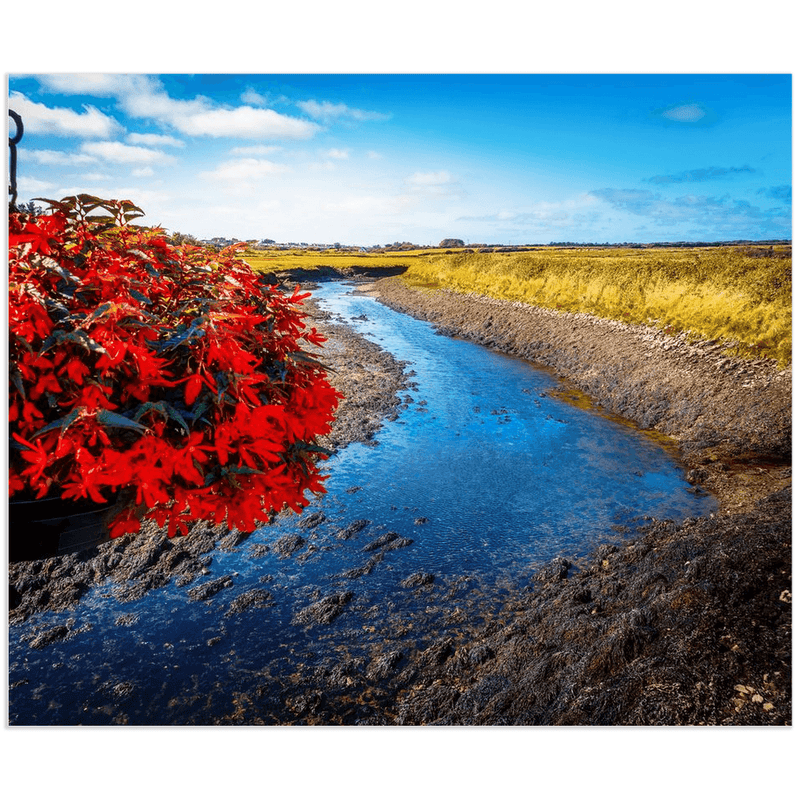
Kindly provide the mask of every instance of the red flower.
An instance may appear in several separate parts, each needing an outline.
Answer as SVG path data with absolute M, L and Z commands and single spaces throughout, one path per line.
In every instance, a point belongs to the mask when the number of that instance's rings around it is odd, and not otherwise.
M 305 493 L 324 491 L 317 460 L 303 446 L 329 430 L 339 396 L 327 381 L 324 370 L 303 352 L 304 347 L 321 345 L 325 339 L 313 328 L 307 331 L 300 308 L 306 295 L 296 288 L 290 296 L 267 284 L 238 258 L 239 246 L 216 254 L 198 247 L 172 247 L 159 229 L 136 228 L 126 223 L 140 211 L 131 203 L 80 196 L 53 203 L 54 213 L 36 217 L 13 213 L 9 219 L 9 424 L 19 448 L 10 453 L 9 493 L 29 490 L 41 496 L 55 490 L 66 498 L 104 500 L 112 490 L 130 488 L 145 517 L 167 526 L 170 534 L 185 533 L 195 519 L 223 522 L 249 532 L 286 506 L 298 510 L 307 503 Z M 133 531 L 137 516 L 127 512 L 114 521 L 113 536 Z M 87 212 L 100 207 L 120 223 L 112 228 L 87 216 Z
M 91 372 L 88 366 L 82 361 L 76 357 L 72 357 L 60 371 L 59 369 L 59 374 L 65 374 L 70 380 L 79 385 L 83 384 L 85 379 Z
M 32 481 L 36 481 L 40 480 L 46 469 L 50 460 L 50 455 L 44 447 L 41 441 L 31 442 L 24 439 L 16 433 L 12 433 L 12 437 L 25 448 L 21 454 L 23 459 L 31 464 L 23 473 L 23 475 L 28 475 Z
M 201 376 L 199 374 L 195 374 L 187 379 L 185 391 L 185 401 L 187 406 L 193 405 L 198 395 L 203 384 Z

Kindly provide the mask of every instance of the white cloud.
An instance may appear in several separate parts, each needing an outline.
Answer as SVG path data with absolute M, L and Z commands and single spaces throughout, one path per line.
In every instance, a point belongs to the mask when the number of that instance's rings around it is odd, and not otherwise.
M 80 165 L 93 164 L 97 162 L 96 158 L 90 155 L 83 153 L 69 153 L 60 151 L 45 149 L 32 149 L 25 151 L 25 158 L 39 164 L 54 166 Z
M 266 106 L 268 102 L 267 96 L 263 95 L 251 88 L 249 88 L 242 93 L 240 97 L 242 102 L 248 105 L 259 106 Z
M 326 101 L 307 100 L 297 102 L 297 106 L 310 117 L 328 122 L 341 118 L 351 119 L 357 121 L 384 121 L 390 119 L 390 115 L 381 113 L 352 108 L 343 103 L 333 103 Z
M 783 209 L 763 209 L 744 200 L 738 200 L 726 195 L 719 197 L 696 195 L 686 195 L 672 198 L 642 190 L 608 188 L 589 192 L 593 196 L 607 203 L 615 210 L 649 218 L 654 230 L 671 226 L 677 231 L 683 226 L 693 224 L 698 237 L 712 240 L 722 238 L 783 238 L 776 230 L 791 230 L 790 217 Z M 662 239 L 675 238 L 679 235 L 668 233 Z M 754 237 L 752 230 L 758 231 L 758 235 Z
M 121 132 L 122 128 L 117 121 L 101 112 L 92 106 L 83 105 L 83 114 L 69 108 L 51 108 L 43 104 L 32 101 L 20 92 L 12 91 L 9 101 L 9 107 L 21 115 L 25 134 L 49 134 L 59 136 L 76 136 L 84 138 L 109 138 Z
M 138 146 L 127 145 L 120 142 L 86 142 L 81 147 L 82 151 L 99 159 L 115 163 L 134 164 L 173 163 L 175 158 L 160 151 Z
M 212 107 L 211 101 L 203 97 L 199 97 L 192 99 L 173 99 L 166 92 L 160 82 L 141 76 L 142 80 L 133 80 L 128 88 L 122 83 L 115 95 L 125 112 L 134 117 L 154 119 L 165 122 L 174 126 L 174 122 L 182 116 L 189 117 L 207 111 Z
M 371 159 L 382 159 L 384 156 L 380 153 L 376 151 L 370 149 L 367 153 L 367 157 Z
M 138 168 L 132 170 L 131 174 L 135 177 L 150 177 L 155 174 L 154 170 L 150 166 L 146 167 Z
M 17 182 L 17 187 L 19 192 L 29 195 L 49 190 L 55 186 L 52 182 L 44 181 L 29 177 L 20 177 Z
M 239 138 L 271 138 L 304 139 L 312 137 L 317 131 L 317 125 L 303 120 L 282 115 L 270 109 L 260 109 L 245 106 L 232 109 L 209 109 L 186 114 L 174 108 L 164 108 L 160 116 L 178 130 L 186 135 Z
M 124 111 L 134 118 L 157 120 L 187 135 L 238 138 L 272 138 L 305 139 L 312 137 L 318 130 L 317 124 L 299 118 L 287 116 L 266 108 L 257 108 L 247 105 L 232 108 L 222 107 L 206 97 L 200 96 L 190 99 L 175 99 L 169 96 L 160 81 L 147 75 L 106 75 L 74 74 L 70 75 L 41 75 L 36 77 L 44 87 L 56 91 L 75 94 L 87 93 L 115 97 Z M 265 98 L 258 94 L 259 103 Z
M 231 148 L 230 152 L 232 155 L 251 156 L 270 155 L 284 149 L 278 145 L 253 145 L 251 146 L 243 146 Z
M 446 170 L 426 172 L 416 172 L 406 178 L 405 182 L 412 191 L 430 196 L 458 195 L 463 193 L 463 189 L 453 175 Z
M 280 114 L 270 109 L 241 106 L 234 108 L 217 107 L 210 99 L 201 96 L 191 99 L 174 99 L 169 96 L 158 81 L 149 79 L 135 83 L 133 92 L 120 93 L 117 98 L 125 111 L 133 117 L 155 119 L 172 127 L 184 134 L 195 136 L 242 138 L 275 138 L 304 139 L 312 137 L 319 129 L 314 123 Z
M 349 158 L 349 151 L 345 149 L 339 149 L 333 148 L 327 151 L 326 151 L 325 155 L 329 158 L 344 160 Z
M 697 103 L 681 105 L 670 108 L 662 112 L 662 116 L 673 121 L 684 122 L 695 122 L 706 116 L 706 112 Z
M 71 95 L 78 94 L 87 94 L 97 96 L 111 97 L 127 93 L 142 91 L 142 87 L 152 82 L 147 76 L 139 75 L 104 73 L 69 73 L 65 74 L 40 74 L 35 76 L 44 89 L 54 92 Z
M 274 95 L 270 93 L 259 92 L 251 87 L 249 87 L 241 94 L 240 99 L 244 104 L 249 105 L 263 107 L 267 106 L 284 105 L 292 102 L 284 95 Z
M 434 172 L 417 172 L 413 174 L 406 179 L 409 184 L 416 187 L 439 187 L 448 185 L 454 182 L 450 173 L 445 170 Z
M 134 145 L 155 146 L 164 146 L 185 147 L 185 142 L 170 136 L 157 134 L 144 134 L 135 132 L 129 134 L 126 138 L 127 142 Z
M 200 173 L 200 177 L 208 179 L 227 181 L 233 181 L 252 180 L 279 174 L 288 171 L 288 167 L 265 159 L 244 158 L 221 163 L 215 170 Z
M 582 194 L 560 201 L 542 201 L 522 206 L 515 210 L 505 209 L 495 212 L 465 215 L 457 217 L 456 221 L 477 224 L 473 231 L 481 238 L 511 234 L 516 238 L 540 241 L 552 239 L 560 239 L 565 229 L 573 232 L 566 238 L 587 238 L 580 233 L 582 227 L 595 221 L 600 214 L 598 198 L 589 193 Z

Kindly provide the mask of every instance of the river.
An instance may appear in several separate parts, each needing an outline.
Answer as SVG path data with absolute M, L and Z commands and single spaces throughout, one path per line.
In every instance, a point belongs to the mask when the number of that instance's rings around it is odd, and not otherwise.
M 322 307 L 406 363 L 412 381 L 396 419 L 385 424 L 372 444 L 350 444 L 326 463 L 328 494 L 315 499 L 300 518 L 288 517 L 258 531 L 233 552 L 215 551 L 207 580 L 230 575 L 228 586 L 204 601 L 192 600 L 190 587 L 170 585 L 133 602 L 120 603 L 105 586 L 94 588 L 69 612 L 43 614 L 9 630 L 9 720 L 13 725 L 197 724 L 258 718 L 270 722 L 302 720 L 303 708 L 289 713 L 291 689 L 318 672 L 357 662 L 368 665 L 388 653 L 423 648 L 442 635 L 484 623 L 514 592 L 525 591 L 537 569 L 559 555 L 576 563 L 599 543 L 626 535 L 643 518 L 674 519 L 706 515 L 716 508 L 713 497 L 693 492 L 674 457 L 645 434 L 551 396 L 559 383 L 552 374 L 470 343 L 437 335 L 431 325 L 394 312 L 346 283 L 330 281 L 313 292 Z M 69 626 L 71 635 L 40 650 L 29 647 L 37 631 L 61 623 Z

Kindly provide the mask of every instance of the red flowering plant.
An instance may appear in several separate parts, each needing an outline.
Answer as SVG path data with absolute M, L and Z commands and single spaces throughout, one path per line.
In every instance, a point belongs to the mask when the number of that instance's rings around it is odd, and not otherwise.
M 306 327 L 299 287 L 290 296 L 280 290 L 274 277 L 257 274 L 239 257 L 237 244 L 218 253 L 197 246 L 169 244 L 162 229 L 131 224 L 144 213 L 129 201 L 106 201 L 85 194 L 49 203 L 50 212 L 38 216 L 14 212 L 9 217 L 9 345 L 10 495 L 27 498 L 51 497 L 108 502 L 121 491 L 131 499 L 110 525 L 111 536 L 138 531 L 141 519 L 153 519 L 172 536 L 200 519 L 250 532 L 286 507 L 299 511 L 308 503 L 305 493 L 325 491 L 318 461 L 329 455 L 316 441 L 330 430 L 340 395 L 329 383 L 324 368 L 303 348 L 326 341 L 314 328 Z

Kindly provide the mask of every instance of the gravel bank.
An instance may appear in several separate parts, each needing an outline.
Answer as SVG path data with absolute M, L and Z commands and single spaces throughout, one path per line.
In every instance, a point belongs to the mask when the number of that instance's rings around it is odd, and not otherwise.
M 791 453 L 791 368 L 780 371 L 769 360 L 746 360 L 727 357 L 725 342 L 691 342 L 684 336 L 670 336 L 657 329 L 600 319 L 587 314 L 562 313 L 521 304 L 447 291 L 413 290 L 401 280 L 389 278 L 375 283 L 373 290 L 380 301 L 396 309 L 433 323 L 442 334 L 457 336 L 554 369 L 563 378 L 598 402 L 605 411 L 618 414 L 646 429 L 654 429 L 677 440 L 685 454 L 711 447 L 722 447 L 729 456 L 755 455 L 788 460 Z

